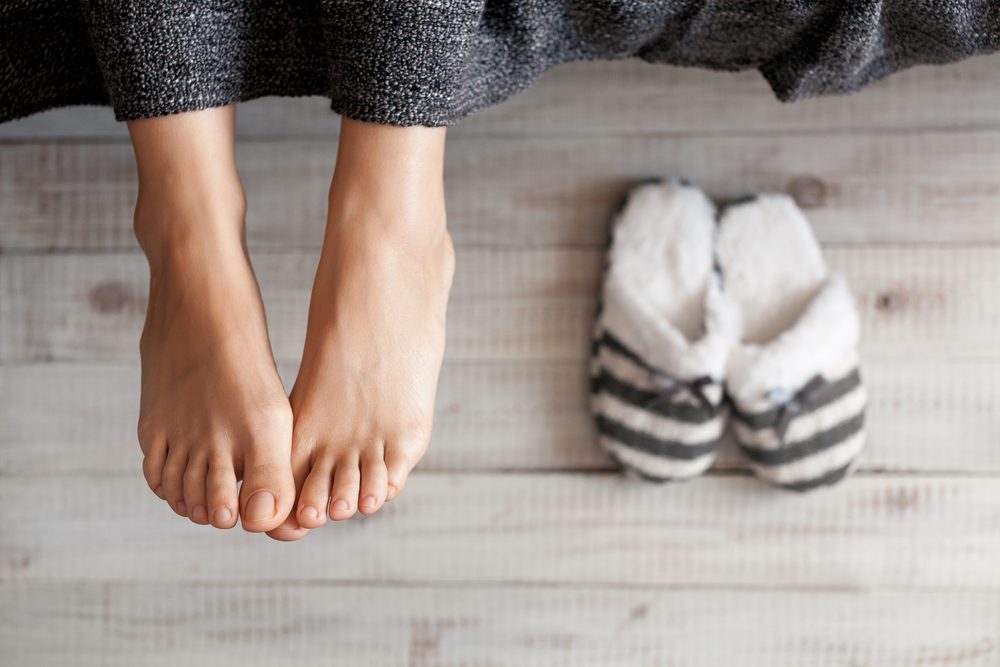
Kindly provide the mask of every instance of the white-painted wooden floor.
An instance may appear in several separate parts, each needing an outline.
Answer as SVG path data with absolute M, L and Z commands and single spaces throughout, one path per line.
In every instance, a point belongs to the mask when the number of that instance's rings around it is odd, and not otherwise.
M 744 667 L 1000 666 L 1000 57 L 907 72 L 852 97 L 779 105 L 756 74 L 716 74 L 626 62 L 570 65 L 550 72 L 539 86 L 452 129 L 447 172 L 450 221 L 460 254 L 433 447 L 404 494 L 374 518 L 327 526 L 296 545 L 186 524 L 146 490 L 133 433 L 137 401 L 137 338 L 144 309 L 146 269 L 130 235 L 135 184 L 128 142 L 106 109 L 63 111 L 0 127 L 0 662 L 4 667 L 181 665 L 512 666 L 650 665 Z M 858 296 L 865 327 L 864 358 L 872 395 L 870 448 L 859 473 L 837 489 L 805 496 L 785 495 L 758 484 L 730 451 L 702 480 L 660 488 L 622 480 L 595 449 L 586 404 L 585 360 L 608 216 L 630 182 L 651 174 L 683 174 L 722 198 L 762 189 L 790 191 L 807 210 L 835 268 L 845 271 Z M 256 101 L 241 108 L 239 157 L 250 200 L 249 237 L 267 303 L 276 353 L 287 381 L 296 370 L 338 126 L 321 99 Z

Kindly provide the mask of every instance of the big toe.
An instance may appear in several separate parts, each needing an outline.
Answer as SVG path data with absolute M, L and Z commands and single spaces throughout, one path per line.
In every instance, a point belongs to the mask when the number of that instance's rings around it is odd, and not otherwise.
M 244 467 L 244 478 L 240 493 L 240 513 L 244 529 L 250 532 L 265 532 L 275 529 L 284 522 L 293 507 L 295 496 L 295 488 L 287 448 L 252 448 Z
M 383 456 L 383 449 L 372 447 L 366 453 L 362 460 L 361 469 L 362 478 L 361 483 L 359 509 L 363 514 L 368 515 L 375 513 L 385 502 L 388 489 L 387 471 Z

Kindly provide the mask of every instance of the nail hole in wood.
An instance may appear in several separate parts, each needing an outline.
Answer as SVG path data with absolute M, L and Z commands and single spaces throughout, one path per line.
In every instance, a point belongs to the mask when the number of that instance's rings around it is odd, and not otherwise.
M 121 282 L 115 281 L 109 281 L 96 285 L 89 294 L 89 301 L 92 308 L 98 313 L 107 314 L 119 312 L 132 302 L 133 298 L 129 286 Z
M 799 176 L 790 180 L 787 187 L 788 194 L 792 197 L 801 208 L 808 209 L 818 208 L 824 206 L 827 200 L 828 190 L 826 184 L 821 180 L 812 176 Z
M 875 306 L 878 311 L 888 313 L 896 312 L 904 308 L 907 300 L 906 295 L 900 292 L 889 291 L 879 293 L 876 297 Z

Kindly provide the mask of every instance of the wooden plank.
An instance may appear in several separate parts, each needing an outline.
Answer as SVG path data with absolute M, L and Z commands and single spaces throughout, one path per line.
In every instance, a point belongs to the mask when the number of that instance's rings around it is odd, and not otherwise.
M 991 242 L 1000 237 L 1000 160 L 1000 132 L 985 130 L 940 133 L 910 132 L 850 135 L 728 137 L 600 136 L 583 141 L 573 138 L 468 138 L 450 142 L 446 173 L 449 215 L 456 243 L 461 246 L 604 246 L 610 217 L 629 185 L 653 174 L 684 174 L 719 199 L 729 199 L 754 191 L 791 192 L 806 208 L 820 238 L 828 242 Z M 51 251 L 135 249 L 131 226 L 135 180 L 130 148 L 116 144 L 18 144 L 0 150 L 0 238 L 6 250 Z M 320 247 L 328 186 L 336 148 L 335 141 L 242 143 L 238 154 L 250 202 L 248 240 L 254 248 L 310 249 Z
M 480 470 L 611 469 L 596 448 L 587 407 L 585 368 L 580 364 L 455 364 L 445 366 L 439 392 L 434 444 L 421 467 L 427 470 Z M 127 366 L 45 364 L 4 367 L 0 373 L 0 473 L 135 472 L 139 461 L 135 438 L 139 368 Z M 295 364 L 287 364 L 281 369 L 289 387 L 296 371 Z
M 649 65 L 637 60 L 573 63 L 552 69 L 537 85 L 501 104 L 462 121 L 453 131 L 458 136 L 521 134 L 530 126 L 533 135 L 598 135 L 617 132 L 740 133 L 889 129 L 961 128 L 1000 125 L 1000 56 L 993 55 L 943 67 L 924 67 L 903 72 L 852 96 L 822 98 L 785 106 L 777 102 L 765 81 L 756 72 L 724 73 Z M 238 128 L 241 136 L 249 138 L 328 137 L 337 133 L 338 122 L 325 98 L 269 98 L 240 105 Z M 51 112 L 0 126 L 0 139 L 76 138 L 91 137 L 126 140 L 125 126 L 115 123 L 108 108 L 77 108 Z
M 588 385 L 585 364 L 574 362 L 546 363 L 472 363 L 447 363 L 442 373 L 433 443 L 420 467 L 421 471 L 552 471 L 557 470 L 608 471 L 613 469 L 596 447 L 588 404 Z M 138 367 L 85 364 L 33 364 L 4 367 L 0 373 L 0 474 L 109 473 L 138 474 L 139 455 L 134 435 L 138 402 Z M 908 360 L 870 362 L 864 372 L 873 401 L 868 413 L 869 445 L 861 465 L 865 471 L 915 471 L 985 474 L 1000 474 L 1000 362 Z M 742 458 L 727 445 L 713 469 L 717 471 L 745 470 Z M 288 363 L 281 370 L 289 386 L 297 367 Z
M 964 587 L 1000 592 L 1000 498 L 995 477 L 858 476 L 829 491 L 804 495 L 774 490 L 749 477 L 705 477 L 689 484 L 655 486 L 610 475 L 462 474 L 417 473 L 409 481 L 404 494 L 373 517 L 323 527 L 292 548 L 259 535 L 198 526 L 173 514 L 146 486 L 140 475 L 0 478 L 0 581 L 287 581 L 447 583 L 451 584 L 536 583 L 666 586 L 897 588 L 939 589 Z
M 1000 307 L 993 286 L 1000 283 L 1000 246 L 866 246 L 831 247 L 827 253 L 832 266 L 846 273 L 859 301 L 865 335 L 863 350 L 867 359 L 997 359 L 994 331 L 1000 326 Z M 449 317 L 448 359 L 452 361 L 583 361 L 589 353 L 589 335 L 599 283 L 603 251 L 584 249 L 463 249 L 458 255 L 458 270 Z M 145 310 L 146 263 L 139 255 L 93 255 L 79 256 L 0 256 L 0 362 L 69 360 L 92 361 L 133 360 Z M 268 310 L 275 356 L 282 361 L 298 360 L 301 350 L 315 256 L 310 253 L 261 254 L 254 260 Z
M 12 665 L 101 667 L 193 664 L 246 667 L 293 663 L 297 665 L 367 665 L 411 667 L 474 665 L 544 666 L 651 665 L 786 667 L 833 665 L 951 665 L 967 667 L 995 666 L 1000 638 L 1000 601 L 995 594 L 970 592 L 895 592 L 868 594 L 816 591 L 808 592 L 560 589 L 550 590 L 508 588 L 446 589 L 319 585 L 261 586 L 68 585 L 31 584 L 0 586 L 0 644 Z

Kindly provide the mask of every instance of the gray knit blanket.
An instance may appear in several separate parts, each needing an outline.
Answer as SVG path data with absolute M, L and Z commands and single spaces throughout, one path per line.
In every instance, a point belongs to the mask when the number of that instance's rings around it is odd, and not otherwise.
M 816 95 L 850 92 L 898 70 L 918 64 L 943 63 L 1000 49 L 1000 0 L 281 0 L 6 0 L 0 4 L 0 122 L 54 107 L 78 104 L 111 104 L 120 121 L 224 105 L 267 95 L 327 95 L 335 112 L 362 120 L 399 125 L 447 125 L 531 85 L 548 68 L 567 61 L 637 57 L 649 62 L 727 70 L 758 68 L 781 100 L 789 101 Z

